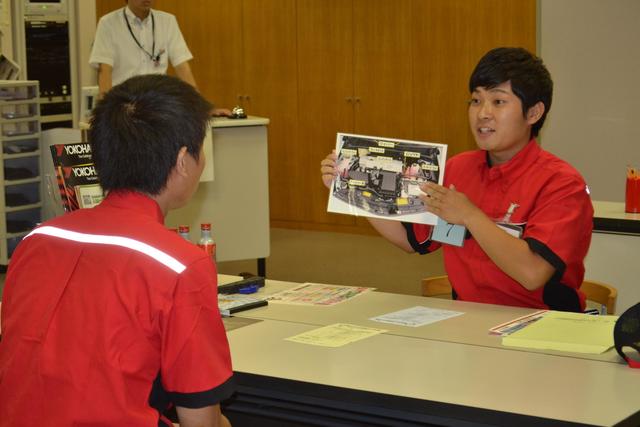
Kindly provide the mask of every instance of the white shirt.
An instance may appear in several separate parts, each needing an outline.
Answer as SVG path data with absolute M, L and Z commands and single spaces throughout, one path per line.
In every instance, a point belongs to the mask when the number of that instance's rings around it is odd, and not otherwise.
M 128 7 L 124 7 L 102 16 L 98 24 L 89 62 L 92 67 L 98 68 L 100 63 L 112 66 L 112 84 L 116 85 L 133 76 L 144 74 L 166 74 L 169 60 L 174 67 L 193 58 L 185 42 L 174 15 L 153 9 L 143 21 L 135 16 Z M 155 21 L 155 50 L 153 50 L 154 34 L 151 15 Z M 159 60 L 156 64 L 149 55 L 159 55 Z M 125 14 L 131 28 L 130 33 L 125 20 Z M 131 32 L 139 42 L 142 48 L 138 46 Z

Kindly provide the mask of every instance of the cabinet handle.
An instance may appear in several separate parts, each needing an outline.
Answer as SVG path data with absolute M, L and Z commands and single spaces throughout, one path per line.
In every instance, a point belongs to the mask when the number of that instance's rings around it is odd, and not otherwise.
M 347 103 L 351 103 L 353 100 L 353 98 L 351 97 L 346 97 L 345 100 Z
M 238 94 L 237 96 L 237 100 L 240 101 L 244 100 L 243 99 L 243 95 Z
M 245 95 L 245 99 L 246 101 L 250 101 L 250 99 L 251 99 L 249 95 Z
M 360 103 L 361 99 L 358 97 L 356 97 L 355 100 L 356 103 Z

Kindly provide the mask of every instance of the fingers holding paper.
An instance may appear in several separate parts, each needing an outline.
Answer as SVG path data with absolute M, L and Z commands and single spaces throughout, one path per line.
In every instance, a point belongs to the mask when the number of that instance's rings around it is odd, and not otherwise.
M 324 158 L 321 162 L 321 172 L 323 184 L 328 188 L 331 188 L 331 184 L 338 173 L 336 167 L 337 155 L 334 150 Z

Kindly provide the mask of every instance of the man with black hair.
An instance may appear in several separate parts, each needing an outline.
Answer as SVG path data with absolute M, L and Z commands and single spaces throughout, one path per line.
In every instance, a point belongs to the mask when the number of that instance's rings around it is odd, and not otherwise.
M 197 88 L 196 81 L 191 69 L 190 62 L 193 56 L 184 39 L 175 16 L 163 11 L 151 9 L 155 0 L 125 0 L 125 6 L 102 16 L 97 25 L 95 38 L 91 50 L 89 64 L 98 71 L 98 85 L 100 98 L 112 87 L 135 75 L 152 74 L 166 74 L 170 62 L 177 76 L 182 80 Z M 228 109 L 212 109 L 211 114 L 215 116 L 224 116 L 232 114 Z
M 230 425 L 220 411 L 219 402 L 233 393 L 231 361 L 227 340 L 217 305 L 216 267 L 204 252 L 164 227 L 164 218 L 169 211 L 185 205 L 195 191 L 205 162 L 202 147 L 211 106 L 189 85 L 173 77 L 158 75 L 133 77 L 109 91 L 96 106 L 89 131 L 94 161 L 106 198 L 96 208 L 79 210 L 44 223 L 24 238 L 13 255 L 4 287 L 0 354 L 0 426 L 70 425 L 113 426 L 172 426 L 161 413 L 174 404 L 182 427 Z
M 462 247 L 441 244 L 431 239 L 432 226 L 368 218 L 381 235 L 407 252 L 429 253 L 443 246 L 446 270 L 453 288 L 453 297 L 467 301 L 571 311 L 584 310 L 585 296 L 579 289 L 584 276 L 584 261 L 591 239 L 593 210 L 587 187 L 581 175 L 566 162 L 541 149 L 536 139 L 551 105 L 553 85 L 549 72 L 540 59 L 522 48 L 495 48 L 483 56 L 470 77 L 469 124 L 479 149 L 457 155 L 447 161 L 443 186 L 428 182 L 420 187 L 426 193 L 421 197 L 428 212 L 432 212 L 449 223 L 466 226 L 467 236 Z M 324 183 L 329 187 L 335 175 L 335 152 L 321 162 L 321 171 Z

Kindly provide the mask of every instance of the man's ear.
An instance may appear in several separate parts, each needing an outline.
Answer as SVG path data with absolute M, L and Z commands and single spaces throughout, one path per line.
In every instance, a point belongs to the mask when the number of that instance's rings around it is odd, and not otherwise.
M 536 103 L 536 104 L 529 108 L 526 114 L 526 120 L 529 125 L 533 125 L 543 116 L 545 109 L 544 102 L 540 101 Z
M 186 146 L 182 146 L 179 151 L 176 160 L 175 169 L 178 174 L 182 176 L 186 176 L 188 174 L 187 170 L 187 166 L 186 162 L 188 153 Z

